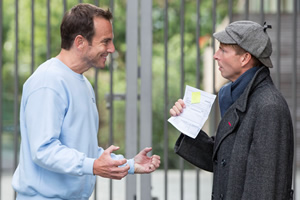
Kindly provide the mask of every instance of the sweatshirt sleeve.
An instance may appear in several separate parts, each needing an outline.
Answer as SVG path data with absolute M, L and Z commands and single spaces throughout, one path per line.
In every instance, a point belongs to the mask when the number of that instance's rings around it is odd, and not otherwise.
M 23 131 L 22 139 L 25 134 L 29 144 L 32 159 L 34 163 L 48 170 L 60 173 L 63 173 L 75 175 L 93 174 L 93 164 L 94 160 L 93 158 L 89 158 L 83 153 L 62 144 L 60 140 L 62 125 L 67 108 L 66 104 L 57 92 L 49 88 L 40 88 L 29 95 L 23 103 L 25 119 L 25 124 L 26 130 Z

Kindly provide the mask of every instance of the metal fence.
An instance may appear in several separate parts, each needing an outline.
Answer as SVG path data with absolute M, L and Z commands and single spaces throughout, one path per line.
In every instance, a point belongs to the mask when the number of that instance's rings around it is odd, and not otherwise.
M 169 60 L 170 49 L 169 44 L 169 1 L 135 0 L 129 0 L 126 6 L 126 41 L 126 93 L 122 95 L 116 94 L 113 89 L 114 83 L 113 79 L 114 73 L 113 67 L 115 61 L 112 55 L 109 69 L 110 77 L 110 87 L 107 99 L 109 114 L 109 144 L 114 144 L 114 101 L 120 99 L 125 101 L 126 110 L 125 115 L 126 119 L 125 130 L 126 140 L 125 145 L 126 157 L 133 157 L 138 151 L 138 147 L 142 148 L 152 145 L 153 132 L 152 127 L 152 92 L 157 88 L 152 88 L 152 60 L 153 16 L 153 2 L 163 4 L 163 48 L 164 72 L 163 83 L 164 93 L 163 98 L 164 108 L 161 112 L 164 116 L 163 129 L 163 144 L 164 148 L 162 157 L 165 164 L 160 168 L 163 172 L 164 186 L 161 191 L 164 200 L 170 199 L 169 164 L 169 125 L 167 121 L 169 117 L 169 110 L 172 103 L 169 98 L 169 71 L 170 67 Z M 271 7 L 270 1 L 262 0 L 255 1 L 259 12 L 252 12 L 249 0 L 240 1 L 228 0 L 228 16 L 229 22 L 240 19 L 250 19 L 262 23 L 266 20 L 271 21 L 274 28 L 270 36 L 273 43 L 274 52 L 272 58 L 275 67 L 271 72 L 275 83 L 287 99 L 292 115 L 295 133 L 295 146 L 294 189 L 299 184 L 296 180 L 300 159 L 300 146 L 299 139 L 300 126 L 299 91 L 300 59 L 298 48 L 300 43 L 299 36 L 299 16 L 300 0 L 284 1 L 277 0 L 275 12 L 266 12 L 267 8 Z M 19 103 L 20 93 L 19 89 L 20 81 L 19 77 L 21 72 L 19 63 L 23 62 L 19 56 L 19 39 L 20 35 L 19 26 L 19 1 L 15 0 L 14 7 L 15 11 L 14 42 L 14 63 L 12 67 L 14 82 L 13 126 L 10 130 L 13 134 L 13 157 L 12 172 L 18 164 L 19 136 Z M 151 189 L 153 181 L 151 175 L 143 175 L 140 179 L 138 192 L 137 176 L 127 176 L 126 181 L 126 190 L 124 200 L 137 199 L 148 200 L 152 199 Z M 6 42 L 3 32 L 5 24 L 3 20 L 3 1 L 0 0 L 0 56 L 0 165 L 2 170 L 3 162 L 4 148 L 3 130 L 7 128 L 3 126 L 3 88 L 6 83 L 3 80 L 3 47 Z M 178 23 L 180 31 L 180 92 L 177 97 L 182 97 L 184 93 L 185 81 L 185 15 L 186 11 L 185 6 L 190 1 L 180 0 L 179 13 L 181 19 Z M 195 39 L 196 57 L 195 64 L 196 70 L 194 86 L 200 88 L 203 72 L 200 66 L 204 59 L 199 44 L 199 40 L 201 29 L 201 9 L 203 1 L 196 0 L 196 18 L 195 31 L 194 35 Z M 37 66 L 35 58 L 35 11 L 35 1 L 31 0 L 31 24 L 27 24 L 31 29 L 31 62 L 31 74 Z M 51 11 L 50 0 L 46 0 L 45 5 L 47 11 L 46 52 L 46 59 L 51 58 Z M 191 182 L 184 182 L 185 163 L 183 159 L 178 157 L 180 177 L 178 183 L 180 188 L 177 197 L 181 200 L 185 198 L 185 186 Z M 206 10 L 211 13 L 212 25 L 212 33 L 216 31 L 218 25 L 217 20 L 218 5 L 217 0 L 212 0 L 212 10 Z M 192 184 L 197 186 L 193 197 L 200 200 L 200 191 L 203 186 L 200 181 L 201 171 L 197 168 L 195 172 L 196 176 Z M 218 109 L 214 106 L 210 118 L 209 128 L 211 133 L 215 132 L 215 128 L 219 121 Z M 114 6 L 121 2 L 110 0 L 100 4 L 99 1 L 89 2 L 97 5 L 104 5 L 114 11 Z M 98 101 L 98 88 L 101 83 L 99 79 L 99 70 L 94 70 L 94 86 Z M 2 181 L 4 171 L 0 170 L 0 199 L 9 200 L 3 194 L 3 184 L 11 184 Z M 212 93 L 217 93 L 215 62 L 212 61 L 213 78 Z M 66 11 L 69 4 L 64 0 L 61 5 L 57 3 L 56 7 Z M 113 185 L 110 179 L 109 186 L 109 199 L 113 199 Z M 291 6 L 291 10 L 282 8 L 283 2 Z M 210 46 L 215 53 L 215 43 L 213 39 Z M 92 199 L 99 199 L 96 189 Z M 83 2 L 78 0 L 74 5 Z M 232 9 L 237 7 L 238 12 Z

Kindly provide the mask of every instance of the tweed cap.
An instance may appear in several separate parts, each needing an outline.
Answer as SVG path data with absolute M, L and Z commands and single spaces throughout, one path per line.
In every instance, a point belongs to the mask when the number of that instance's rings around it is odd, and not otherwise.
M 272 53 L 272 45 L 269 37 L 266 31 L 267 28 L 273 28 L 269 25 L 266 25 L 266 23 L 262 26 L 256 22 L 250 21 L 237 21 L 230 24 L 222 31 L 213 34 L 214 38 L 215 38 L 220 42 L 226 44 L 236 44 L 257 58 L 262 63 L 267 67 L 272 68 L 273 66 L 270 57 Z

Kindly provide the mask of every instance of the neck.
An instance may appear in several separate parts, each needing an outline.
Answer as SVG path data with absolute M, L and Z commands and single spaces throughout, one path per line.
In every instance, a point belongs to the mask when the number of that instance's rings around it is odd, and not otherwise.
M 81 60 L 79 55 L 71 50 L 69 50 L 61 49 L 60 53 L 55 57 L 60 60 L 62 62 L 73 71 L 79 74 L 82 74 L 89 69 Z

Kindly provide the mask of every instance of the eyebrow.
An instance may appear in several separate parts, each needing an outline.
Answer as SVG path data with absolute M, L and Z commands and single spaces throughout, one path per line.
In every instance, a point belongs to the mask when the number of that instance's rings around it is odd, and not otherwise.
M 100 41 L 102 42 L 108 42 L 112 40 L 112 38 L 104 38 L 104 39 Z

